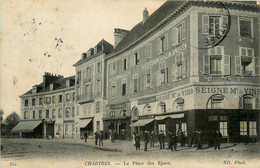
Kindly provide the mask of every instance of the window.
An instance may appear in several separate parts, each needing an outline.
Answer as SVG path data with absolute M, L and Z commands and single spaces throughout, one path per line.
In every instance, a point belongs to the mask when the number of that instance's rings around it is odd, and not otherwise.
M 78 86 L 81 82 L 81 71 L 80 69 L 77 73 L 77 84 Z
M 122 80 L 122 96 L 126 96 L 126 78 L 125 78 L 123 79 Z
M 73 101 L 75 101 L 75 92 L 73 92 L 73 96 L 72 97 Z
M 41 119 L 43 114 L 42 115 L 42 110 L 39 110 L 39 119 Z
M 151 44 L 150 42 L 145 48 L 146 61 L 150 61 L 152 56 L 152 51 L 151 48 L 152 50 Z
M 97 72 L 100 73 L 102 72 L 101 62 L 98 62 L 97 65 Z
M 159 45 L 158 48 L 159 46 L 159 51 L 157 52 L 162 53 L 164 53 L 168 48 L 168 34 L 166 34 L 162 36 L 159 38 Z
M 168 68 L 166 68 L 166 61 L 162 61 L 164 62 L 160 62 L 159 65 L 159 74 L 158 79 L 159 77 L 158 81 L 159 79 L 158 83 L 158 86 L 160 86 L 168 83 Z
M 144 114 L 151 114 L 152 112 L 151 111 L 151 107 L 148 103 L 144 108 Z
M 97 121 L 96 124 L 96 130 L 100 130 L 100 121 Z
M 70 79 L 66 80 L 66 87 L 70 87 L 70 80 L 68 80 Z
M 62 100 L 62 95 L 59 95 L 59 101 L 61 104 Z
M 62 109 L 60 107 L 58 117 L 61 118 L 62 118 Z
M 110 64 L 110 74 L 116 74 L 117 72 L 117 62 L 114 62 Z
M 181 54 L 176 55 L 173 62 L 172 73 L 173 80 L 177 81 L 182 79 L 186 77 L 186 61 L 184 57 L 183 53 L 179 53 Z
M 179 98 L 175 100 L 173 108 L 174 111 L 180 111 L 184 109 L 184 99 L 183 98 Z
M 24 106 L 28 106 L 28 100 L 25 100 L 24 102 Z
M 181 43 L 184 39 L 185 41 L 186 35 L 186 24 L 184 20 L 183 22 L 178 25 L 177 26 L 173 28 L 172 33 L 173 31 L 172 36 L 172 45 L 174 46 Z
M 39 98 L 39 105 L 43 105 L 43 98 Z
M 75 115 L 75 107 L 72 107 L 72 117 L 76 116 Z
M 46 110 L 46 118 L 49 118 L 49 110 Z
M 35 101 L 36 101 L 34 97 L 32 100 L 32 106 L 35 106 Z
M 253 98 L 249 97 L 244 97 L 243 100 L 243 105 L 244 109 L 253 109 Z
M 220 16 L 209 16 L 209 35 L 220 35 Z
M 254 49 L 250 48 L 240 47 L 240 52 L 239 50 L 240 56 L 235 56 L 236 75 L 251 76 L 254 74 L 258 74 L 259 72 L 260 71 L 256 68 L 259 68 L 258 62 L 259 64 L 259 60 L 258 58 L 254 58 Z
M 68 125 L 69 124 L 65 123 L 65 135 L 68 135 Z
M 134 93 L 138 92 L 138 84 L 139 86 L 138 79 L 138 74 L 136 74 L 134 75 L 133 86 L 133 91 Z
M 28 119 L 28 112 L 26 110 L 24 113 L 24 119 Z
M 50 97 L 46 97 L 46 104 L 51 104 L 51 98 Z
M 120 113 L 120 116 L 126 116 L 126 110 L 122 110 Z
M 187 136 L 187 124 L 186 123 L 182 123 L 181 128 L 182 131 L 185 136 Z
M 145 75 L 144 78 L 145 76 L 144 82 L 145 80 L 145 90 L 148 89 L 152 88 L 151 87 L 151 68 L 147 68 L 146 70 L 145 68 Z
M 115 98 L 116 96 L 116 81 L 113 81 L 111 84 L 111 94 L 112 98 Z
M 32 118 L 35 119 L 35 111 L 33 111 L 32 114 Z
M 223 121 L 219 122 L 220 134 L 221 132 L 222 136 L 228 136 L 227 129 L 227 121 Z
M 239 17 L 239 36 L 243 38 L 253 38 L 253 23 L 252 19 L 248 18 L 241 17 L 240 19 Z
M 102 87 L 101 83 L 101 79 L 98 79 L 97 82 L 97 93 L 99 96 L 102 92 L 102 88 L 101 85 Z
M 247 121 L 240 121 L 240 135 L 247 135 Z
M 110 117 L 115 117 L 115 111 L 111 111 L 110 113 Z
M 100 101 L 97 101 L 96 104 L 96 113 L 99 113 L 100 111 Z
M 66 118 L 69 118 L 70 116 L 70 112 L 69 114 L 70 108 L 66 108 L 66 116 L 65 114 Z
M 138 65 L 139 63 L 139 52 L 135 52 L 134 55 L 134 65 Z
M 257 134 L 256 121 L 249 121 L 249 135 L 252 136 L 256 136 Z
M 166 125 L 164 124 L 159 124 L 158 127 L 159 125 L 158 129 L 159 127 L 159 131 L 163 131 L 163 132 L 166 136 Z
M 160 102 L 162 103 L 159 103 L 159 110 L 158 108 L 159 112 L 160 113 L 166 113 L 166 104 L 164 102 Z
M 228 25 L 228 18 L 226 16 L 214 15 L 203 15 L 202 18 L 202 33 L 205 34 L 213 36 L 216 36 L 223 35 Z
M 128 60 L 129 59 L 125 58 L 123 60 L 123 70 L 127 70 L 128 68 Z
M 56 103 L 55 102 L 55 96 L 52 96 L 52 104 Z
M 97 54 L 97 47 L 95 47 L 94 50 L 94 54 Z
M 70 94 L 68 92 L 66 95 L 66 100 L 67 102 L 70 101 Z

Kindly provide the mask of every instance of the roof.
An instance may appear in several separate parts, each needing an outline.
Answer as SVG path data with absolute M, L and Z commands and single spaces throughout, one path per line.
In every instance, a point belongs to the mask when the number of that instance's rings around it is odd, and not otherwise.
M 77 66 L 85 62 L 86 62 L 91 59 L 99 55 L 104 53 L 106 54 L 110 53 L 113 49 L 113 45 L 112 45 L 108 42 L 105 40 L 103 39 L 93 48 L 91 48 L 87 51 L 89 52 L 89 51 L 91 52 L 91 56 L 89 57 L 84 56 L 84 54 L 85 54 L 87 53 L 83 53 L 83 56 L 80 60 L 76 62 L 73 66 Z M 94 54 L 94 48 L 96 48 L 97 48 L 97 52 L 98 53 Z
M 33 132 L 36 127 L 42 123 L 42 120 L 36 120 L 32 121 L 21 121 L 10 131 L 13 132 Z
M 139 38 L 147 32 L 151 30 L 153 28 L 161 21 L 167 16 L 171 14 L 172 12 L 176 10 L 183 5 L 186 1 L 167 1 L 159 8 L 149 16 L 145 23 L 141 22 L 139 23 L 131 29 L 129 33 L 121 40 L 114 50 L 114 52 L 115 52 L 119 51 L 127 46 Z
M 66 82 L 68 79 L 71 80 L 70 87 L 75 86 L 75 76 L 71 76 L 64 78 L 60 78 L 53 81 L 50 83 L 53 83 L 53 91 L 58 90 L 60 90 L 66 88 Z M 37 93 L 42 93 L 51 91 L 49 89 L 49 85 L 46 86 L 44 90 L 43 84 L 44 86 L 44 82 L 41 83 L 37 85 L 33 85 L 36 86 L 37 86 Z M 22 96 L 27 95 L 33 94 L 32 93 L 32 89 L 30 89 L 30 90 L 23 94 Z

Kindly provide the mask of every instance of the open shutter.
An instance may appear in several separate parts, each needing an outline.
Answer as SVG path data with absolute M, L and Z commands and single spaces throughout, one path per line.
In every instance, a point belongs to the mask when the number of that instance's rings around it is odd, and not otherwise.
M 118 67 L 117 66 L 117 62 L 115 62 L 115 73 L 117 73 Z
M 243 107 L 243 99 L 240 95 L 239 97 L 239 109 L 242 109 Z
M 178 41 L 178 30 L 175 26 L 172 30 L 172 46 L 173 46 L 177 45 Z
M 157 71 L 156 74 L 156 85 L 157 87 L 161 85 L 160 76 L 160 71 Z
M 204 34 L 208 34 L 209 32 L 209 16 L 207 15 L 203 15 L 202 18 L 202 33 Z
M 164 50 L 168 50 L 168 33 L 165 34 L 164 46 Z
M 185 20 L 182 24 L 182 39 L 183 41 L 186 37 L 186 24 Z
M 168 82 L 168 68 L 165 68 L 165 84 L 169 83 Z
M 186 68 L 186 60 L 182 54 L 182 77 L 183 79 L 186 78 L 187 73 L 185 72 L 187 71 Z
M 157 54 L 160 54 L 161 52 L 161 43 L 160 45 L 161 41 L 159 37 L 156 41 L 157 43 Z
M 204 55 L 203 56 L 203 70 L 204 74 L 210 74 L 210 56 L 206 54 Z
M 224 65 L 223 63 L 224 67 L 224 75 L 230 75 L 230 56 L 228 55 L 224 55 Z
M 241 75 L 242 70 L 241 69 L 241 57 L 239 56 L 235 56 L 235 74 L 237 75 Z
M 254 58 L 255 70 L 254 69 L 255 73 L 254 74 L 258 76 L 260 75 L 260 58 L 256 57 Z
M 220 18 L 220 28 L 219 26 L 220 31 L 220 35 L 223 35 L 224 34 L 228 24 L 228 20 L 227 16 L 223 16 L 221 17 Z

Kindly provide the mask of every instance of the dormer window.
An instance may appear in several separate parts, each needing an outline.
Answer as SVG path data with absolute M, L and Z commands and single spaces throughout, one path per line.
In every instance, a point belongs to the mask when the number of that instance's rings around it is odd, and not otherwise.
M 94 54 L 97 54 L 97 47 L 95 47 L 94 50 Z
M 37 86 L 33 86 L 32 91 L 33 94 L 36 94 L 37 92 Z
M 90 57 L 91 55 L 91 51 L 88 51 L 87 53 L 87 57 Z
M 70 87 L 70 80 L 66 80 L 66 87 Z
M 49 91 L 53 91 L 53 84 L 50 84 L 49 87 Z

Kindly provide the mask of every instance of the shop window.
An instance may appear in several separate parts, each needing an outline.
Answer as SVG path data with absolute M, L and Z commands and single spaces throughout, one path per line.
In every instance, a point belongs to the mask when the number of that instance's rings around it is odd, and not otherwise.
M 59 101 L 61 104 L 62 100 L 62 95 L 59 95 Z
M 32 106 L 35 106 L 35 101 L 36 101 L 34 97 L 32 100 Z
M 111 111 L 110 113 L 110 117 L 115 117 L 115 111 Z
M 52 109 L 52 118 L 53 118 L 57 117 L 55 115 L 55 109 Z
M 28 119 L 28 112 L 26 110 L 24 113 L 24 119 Z
M 120 116 L 126 116 L 126 110 L 122 110 L 120 113 Z
M 24 106 L 28 106 L 28 100 L 25 100 L 24 102 Z
M 227 126 L 227 121 L 225 121 L 221 122 L 223 121 L 219 122 L 220 134 L 221 132 L 222 136 L 228 136 L 227 129 L 228 129 Z
M 246 38 L 253 38 L 253 20 L 251 18 L 247 18 L 241 17 L 239 19 L 239 37 Z
M 158 129 L 159 127 L 159 131 L 163 131 L 163 132 L 166 136 L 166 125 L 164 124 L 159 124 L 158 127 L 159 125 Z
M 69 124 L 65 123 L 65 135 L 68 135 L 68 125 Z
M 247 135 L 247 121 L 240 121 L 240 135 Z
M 218 120 L 218 116 L 216 115 L 209 115 L 208 117 L 208 121 L 217 121 Z
M 152 112 L 151 111 L 151 107 L 148 103 L 144 108 L 144 114 L 151 114 Z
M 99 113 L 100 111 L 100 101 L 97 101 L 96 104 L 96 113 Z
M 244 109 L 253 109 L 253 98 L 251 97 L 243 97 L 243 105 Z
M 252 136 L 256 136 L 257 134 L 256 121 L 249 121 L 249 135 Z
M 43 98 L 39 98 L 39 105 L 43 105 Z
M 125 78 L 123 79 L 122 80 L 122 96 L 126 96 L 126 78 Z
M 46 118 L 49 118 L 49 110 L 46 110 Z
M 41 119 L 43 115 L 42 112 L 42 110 L 39 110 L 39 119 Z
M 159 112 L 160 113 L 166 113 L 166 104 L 164 102 L 160 102 L 162 103 L 159 103 L 159 108 L 158 106 L 159 110 L 158 108 Z
M 144 78 L 145 86 L 144 86 L 146 91 L 146 89 L 149 89 L 151 88 L 151 68 L 147 68 L 146 70 L 145 68 L 145 74 Z
M 182 123 L 182 125 L 181 129 L 185 136 L 187 136 L 187 124 L 186 123 Z
M 35 119 L 35 111 L 33 111 L 32 114 L 32 118 Z
M 60 107 L 59 112 L 59 113 L 58 117 L 61 118 L 62 118 L 62 109 Z

